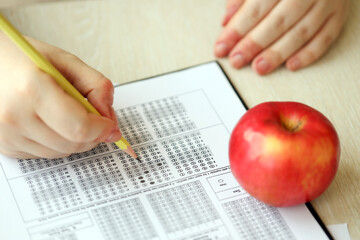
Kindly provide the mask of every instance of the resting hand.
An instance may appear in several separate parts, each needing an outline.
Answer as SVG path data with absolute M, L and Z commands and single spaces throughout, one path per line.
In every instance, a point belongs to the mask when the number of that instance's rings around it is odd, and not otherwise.
M 28 40 L 81 92 L 104 117 L 90 113 L 79 103 L 63 91 L 51 77 L 43 72 L 32 63 L 5 35 L 0 32 L 0 146 L 0 152 L 10 157 L 25 158 L 50 158 L 63 157 L 75 152 L 81 152 L 90 149 L 102 141 L 115 141 L 120 139 L 121 134 L 118 128 L 115 114 L 112 108 L 113 94 L 113 84 L 101 74 L 84 63 L 76 57 L 62 50 L 33 39 Z
M 261 75 L 268 74 L 285 62 L 288 69 L 294 71 L 305 67 L 312 63 L 323 55 L 339 34 L 345 21 L 350 0 L 232 0 L 228 0 L 226 13 L 223 23 L 224 28 L 217 40 L 215 46 L 215 56 L 222 57 L 228 56 L 229 60 L 233 67 L 240 68 L 251 62 L 254 70 Z

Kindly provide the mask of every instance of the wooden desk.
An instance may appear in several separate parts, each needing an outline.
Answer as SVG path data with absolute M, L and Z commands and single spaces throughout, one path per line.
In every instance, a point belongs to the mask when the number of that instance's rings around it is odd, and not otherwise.
M 98 69 L 114 81 L 122 83 L 186 67 L 215 59 L 213 55 L 213 44 L 221 29 L 220 23 L 224 12 L 225 2 L 217 0 L 136 0 L 124 0 L 120 1 L 85 1 L 38 4 L 3 11 L 10 20 L 26 34 L 60 47 L 77 55 L 89 64 Z M 351 239 L 360 239 L 360 186 L 359 182 L 360 170 L 360 30 L 360 1 L 352 1 L 350 16 L 343 33 L 331 50 L 320 61 L 304 70 L 294 73 L 282 68 L 269 76 L 261 77 L 257 75 L 248 67 L 240 71 L 232 69 L 226 59 L 220 59 L 221 64 L 232 80 L 237 89 L 249 107 L 264 101 L 274 100 L 303 102 L 320 110 L 333 122 L 340 136 L 342 150 L 340 166 L 334 181 L 326 192 L 312 203 L 325 224 L 348 223 Z

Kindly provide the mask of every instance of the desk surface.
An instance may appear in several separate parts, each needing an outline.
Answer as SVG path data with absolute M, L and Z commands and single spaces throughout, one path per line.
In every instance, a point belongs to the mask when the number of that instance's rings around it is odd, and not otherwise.
M 113 81 L 122 83 L 163 73 L 214 60 L 213 49 L 214 42 L 221 29 L 220 23 L 224 13 L 225 1 L 211 0 L 178 0 L 137 0 L 135 5 L 133 0 L 122 1 L 85 1 L 37 4 L 19 8 L 8 9 L 3 12 L 23 33 L 60 47 L 75 54 L 92 66 L 100 70 Z M 359 182 L 360 170 L 360 104 L 360 54 L 360 1 L 352 1 L 351 11 L 344 31 L 332 48 L 323 58 L 308 68 L 295 73 L 288 71 L 283 67 L 266 77 L 261 77 L 252 72 L 250 67 L 240 70 L 232 70 L 226 58 L 219 61 L 248 106 L 251 107 L 261 102 L 273 100 L 284 101 L 299 101 L 314 107 L 322 112 L 331 120 L 338 131 L 342 148 L 340 164 L 335 180 L 324 194 L 312 202 L 315 208 L 325 224 L 348 223 L 351 239 L 360 239 L 360 186 Z

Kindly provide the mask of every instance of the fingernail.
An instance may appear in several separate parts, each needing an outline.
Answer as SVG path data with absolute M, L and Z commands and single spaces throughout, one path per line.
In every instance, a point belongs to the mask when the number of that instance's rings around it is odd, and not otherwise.
M 227 55 L 228 51 L 228 49 L 227 44 L 226 44 L 222 42 L 218 43 L 217 43 L 215 47 L 215 55 L 218 57 L 223 57 Z
M 265 74 L 269 72 L 270 68 L 270 66 L 267 60 L 263 58 L 259 58 L 256 62 L 255 64 L 256 68 L 256 71 L 260 74 Z
M 298 60 L 300 59 L 294 58 L 290 60 L 289 60 L 287 64 L 289 69 L 293 71 L 297 70 L 297 69 L 301 68 L 301 62 Z
M 246 61 L 244 55 L 241 53 L 236 53 L 230 57 L 230 62 L 233 67 L 238 69 L 239 68 L 243 67 L 246 63 Z
M 120 139 L 122 135 L 120 131 L 119 132 L 119 128 L 118 130 L 117 128 L 113 130 L 105 141 L 108 142 L 114 142 Z

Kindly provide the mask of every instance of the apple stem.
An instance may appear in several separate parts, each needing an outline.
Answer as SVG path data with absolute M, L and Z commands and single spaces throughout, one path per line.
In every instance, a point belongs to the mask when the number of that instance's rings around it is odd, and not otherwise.
M 282 124 L 285 129 L 293 133 L 294 132 L 296 132 L 301 126 L 303 122 L 301 121 L 295 121 L 297 122 L 291 121 L 282 121 Z M 294 124 L 295 123 L 297 124 Z
M 302 124 L 302 123 L 303 122 L 299 121 L 296 126 L 291 129 L 291 132 L 295 132 L 299 129 Z

